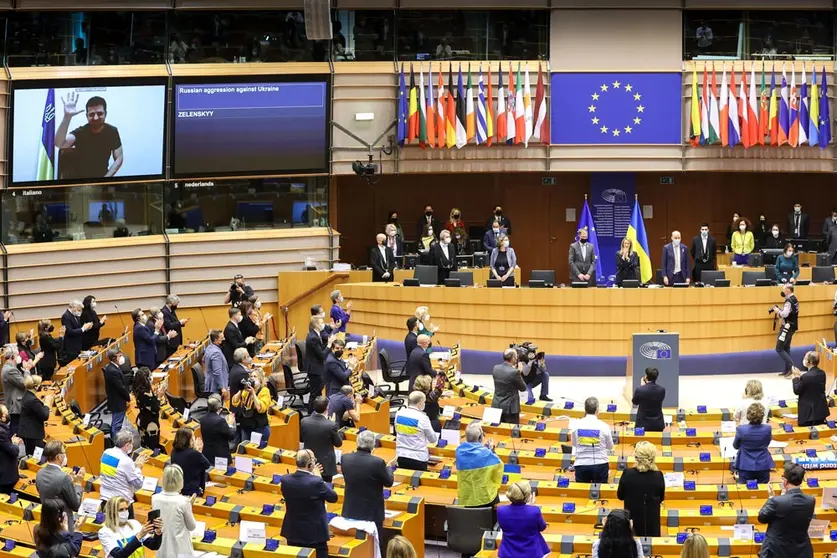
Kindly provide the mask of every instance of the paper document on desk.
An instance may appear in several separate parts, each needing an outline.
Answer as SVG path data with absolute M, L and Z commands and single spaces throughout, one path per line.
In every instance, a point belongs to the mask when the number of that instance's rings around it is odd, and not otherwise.
M 438 352 L 434 352 L 430 353 L 429 358 L 432 360 L 450 360 L 451 356 L 451 351 L 440 351 Z
M 460 431 L 451 429 L 441 429 L 441 439 L 446 440 L 448 445 L 452 447 L 457 447 L 460 443 Z
M 737 427 L 737 423 L 734 421 L 721 421 L 721 432 L 724 434 L 735 434 Z
M 837 509 L 837 488 L 829 487 L 831 488 L 823 488 L 822 501 L 822 507 L 825 509 Z
M 246 542 L 264 545 L 266 541 L 266 530 L 265 523 L 261 522 L 256 522 L 244 520 L 240 522 L 240 531 L 239 540 Z
M 490 424 L 498 424 L 501 422 L 502 414 L 502 409 L 490 407 L 485 407 L 484 410 L 482 420 Z
M 166 378 L 168 373 L 164 372 L 152 372 L 152 379 L 154 379 L 161 380 Z
M 825 535 L 827 529 L 829 525 L 829 520 L 816 519 L 812 519 L 809 524 L 808 531 L 809 538 L 816 540 L 822 540 Z
M 157 487 L 158 479 L 154 477 L 143 477 L 143 482 L 141 490 L 147 490 L 154 493 Z
M 733 528 L 733 540 L 749 541 L 753 541 L 754 535 L 754 525 L 750 524 L 736 524 Z
M 101 505 L 101 499 L 85 498 L 82 502 L 80 507 L 78 511 L 79 514 L 88 517 L 95 517 Z
M 684 486 L 685 475 L 681 472 L 672 472 L 670 473 L 664 473 L 664 480 L 666 488 L 678 488 L 682 489 Z
M 359 347 L 359 343 L 354 341 L 351 342 L 347 342 L 345 346 L 346 351 L 347 350 L 351 350 L 356 349 Z
M 385 518 L 387 518 L 391 519 L 400 515 L 403 512 L 390 510 L 385 510 Z
M 788 442 L 779 441 L 775 440 L 771 440 L 768 447 L 771 448 L 784 448 L 788 446 Z
M 203 538 L 205 533 L 206 527 L 206 522 L 196 521 L 196 527 L 190 533 L 191 538 L 195 539 L 195 538 L 199 540 Z

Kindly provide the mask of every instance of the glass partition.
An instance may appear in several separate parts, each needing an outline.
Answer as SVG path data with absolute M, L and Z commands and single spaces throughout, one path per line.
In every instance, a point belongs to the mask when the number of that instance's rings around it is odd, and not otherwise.
M 684 58 L 689 59 L 720 59 L 727 58 L 738 59 L 744 47 L 744 15 L 742 11 L 704 10 L 684 11 Z
M 168 184 L 166 190 L 166 232 L 170 234 L 320 226 L 326 226 L 328 222 L 328 177 L 298 177 L 221 180 L 180 181 Z
M 3 190 L 0 196 L 2 200 L 2 243 L 14 244 L 80 240 L 161 234 L 163 229 L 163 183 L 133 183 L 108 186 L 81 186 L 34 189 L 21 189 Z
M 392 60 L 394 52 L 394 13 L 391 9 L 387 11 L 365 10 L 338 10 L 335 15 L 333 26 L 332 55 L 334 61 L 379 61 Z

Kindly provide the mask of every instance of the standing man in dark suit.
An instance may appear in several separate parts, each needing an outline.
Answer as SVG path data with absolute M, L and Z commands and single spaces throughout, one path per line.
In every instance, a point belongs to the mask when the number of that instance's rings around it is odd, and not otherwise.
M 451 271 L 457 271 L 456 253 L 456 245 L 452 243 L 451 232 L 445 229 L 439 233 L 440 238 L 440 242 L 431 247 L 431 260 L 433 265 L 437 266 L 438 270 L 438 284 L 443 285 L 445 280 L 450 276 Z
M 833 226 L 829 228 L 829 229 L 825 237 L 826 249 L 829 256 L 829 260 L 828 260 L 831 265 L 837 265 L 837 226 Z
M 511 222 L 509 218 L 504 214 L 503 209 L 501 205 L 496 205 L 493 212 L 493 216 L 489 219 L 487 223 L 489 228 L 491 227 L 494 221 L 497 221 L 502 229 L 505 229 L 505 234 L 510 236 L 512 233 L 511 226 Z
M 162 310 L 164 322 L 164 327 L 167 332 L 175 331 L 176 335 L 168 340 L 166 348 L 166 359 L 173 354 L 183 342 L 182 329 L 188 321 L 188 318 L 179 319 L 176 313 L 180 300 L 177 295 L 171 294 L 167 296 L 166 303 Z
M 578 229 L 578 241 L 571 244 L 569 250 L 569 256 L 570 278 L 571 282 L 588 282 L 591 287 L 597 285 L 597 267 L 596 256 L 592 245 L 588 244 L 588 232 L 586 228 Z
M 409 358 L 409 356 L 418 343 L 417 339 L 419 330 L 418 325 L 419 319 L 411 315 L 411 317 L 407 319 L 406 324 L 408 332 L 404 340 L 405 352 L 405 360 Z
M 239 324 L 243 318 L 241 311 L 238 307 L 232 307 L 227 311 L 230 319 L 224 330 L 224 340 L 222 346 L 223 352 L 229 367 L 232 367 L 234 363 L 233 355 L 236 349 L 241 348 L 246 348 L 255 342 L 255 337 L 244 337 L 239 328 Z
M 148 321 L 146 315 L 139 307 L 132 311 L 131 315 L 134 322 L 134 327 L 133 331 L 135 350 L 135 358 L 134 362 L 137 367 L 146 367 L 153 371 L 157 365 L 157 347 L 158 343 L 164 343 L 166 338 L 170 339 L 174 336 L 175 332 L 170 332 L 167 334 L 162 333 L 163 322 L 162 317 L 154 320 L 153 325 L 147 325 Z
M 759 512 L 758 521 L 768 525 L 759 555 L 764 558 L 783 558 L 787 557 L 808 558 L 813 557 L 813 549 L 808 533 L 809 524 L 814 515 L 815 497 L 803 493 L 800 487 L 806 471 L 798 464 L 786 461 L 782 481 L 782 494 L 776 496 L 771 485 L 767 484 L 769 497 Z
M 432 367 L 427 350 L 430 344 L 430 336 L 422 334 L 417 337 L 417 345 L 412 351 L 407 359 L 406 368 L 406 372 L 409 378 L 409 384 L 408 391 L 412 392 L 416 378 L 421 375 L 436 376 Z
M 123 354 L 118 348 L 113 347 L 107 351 L 106 356 L 108 363 L 103 369 L 107 402 L 107 408 L 111 413 L 111 436 L 114 440 L 120 431 L 125 418 L 127 405 L 130 400 L 130 393 L 123 374 L 121 368 L 125 361 Z
M 662 260 L 662 272 L 664 285 L 671 286 L 677 283 L 690 283 L 689 262 L 688 250 L 681 242 L 681 232 L 674 230 L 671 236 L 671 243 L 665 245 L 663 249 Z
M 215 458 L 224 458 L 230 464 L 230 443 L 234 440 L 236 433 L 235 417 L 231 412 L 225 419 L 221 414 L 223 407 L 223 401 L 219 394 L 212 394 L 207 400 L 208 413 L 200 419 L 200 429 L 203 446 L 202 452 L 205 458 L 214 466 Z
M 335 338 L 334 336 L 330 336 L 324 344 L 321 334 L 325 326 L 323 319 L 317 316 L 311 317 L 309 332 L 306 338 L 305 345 L 305 358 L 310 390 L 309 395 L 308 407 L 309 415 L 313 409 L 314 399 L 320 395 L 324 386 L 325 362 Z
M 443 229 L 438 219 L 434 217 L 433 207 L 428 204 L 425 208 L 423 216 L 418 219 L 416 226 L 416 239 L 420 240 L 425 226 L 428 224 L 434 233 L 438 238 L 438 233 Z
M 337 472 L 337 462 L 334 449 L 341 447 L 343 441 L 338 429 L 337 424 L 326 417 L 329 400 L 323 396 L 318 396 L 314 401 L 313 408 L 314 412 L 306 418 L 302 419 L 300 428 L 301 436 L 301 441 L 306 449 L 312 450 L 322 468 L 321 472 L 323 480 L 330 483 Z
M 340 391 L 340 388 L 346 385 L 350 385 L 351 370 L 342 359 L 345 347 L 345 341 L 342 339 L 335 339 L 332 345 L 332 349 L 326 357 L 325 366 L 324 382 L 326 389 L 326 397 L 328 398 Z
M 8 310 L 0 313 L 0 345 L 8 345 L 10 338 L 9 332 L 10 328 L 10 320 L 12 316 L 12 311 Z
M 830 413 L 826 396 L 826 376 L 824 371 L 818 368 L 819 356 L 815 351 L 808 351 L 803 360 L 803 366 L 807 370 L 804 374 L 794 368 L 792 384 L 794 393 L 798 396 L 798 426 L 812 426 L 824 424 Z
M 298 451 L 296 456 L 297 472 L 282 476 L 280 483 L 286 507 L 286 515 L 281 527 L 281 536 L 286 538 L 288 545 L 315 549 L 317 558 L 328 558 L 328 550 L 329 530 L 325 502 L 334 503 L 338 502 L 338 495 L 322 478 L 314 453 L 308 449 Z
M 700 234 L 692 239 L 691 254 L 694 264 L 692 276 L 693 281 L 697 282 L 701 282 L 701 272 L 704 270 L 715 270 L 717 267 L 716 256 L 717 248 L 715 238 L 709 235 L 709 228 L 708 223 L 702 223 L 700 229 Z
M 394 483 L 393 472 L 384 459 L 373 455 L 376 444 L 375 434 L 367 429 L 357 436 L 357 451 L 343 456 L 341 468 L 345 484 L 345 494 L 343 507 L 341 515 L 348 519 L 364 521 L 372 521 L 376 524 L 379 542 L 383 537 L 383 523 L 385 515 L 385 505 L 383 491 L 384 487 L 391 487 Z
M 379 233 L 376 237 L 377 245 L 371 250 L 370 257 L 370 262 L 372 269 L 372 278 L 373 282 L 391 282 L 393 279 L 393 275 L 395 267 L 395 256 L 391 248 L 386 245 L 386 235 Z
M 643 428 L 649 432 L 663 432 L 665 428 L 665 422 L 662 407 L 666 392 L 665 388 L 656 384 L 659 373 L 658 369 L 648 367 L 645 371 L 645 375 L 642 380 L 642 385 L 635 389 L 632 399 L 632 404 L 638 406 L 635 428 Z
M 80 320 L 84 306 L 80 300 L 73 300 L 62 316 L 61 321 L 62 325 L 66 329 L 64 337 L 64 350 L 67 361 L 71 361 L 77 358 L 82 349 L 82 334 L 93 327 L 92 323 L 82 324 Z
M 502 409 L 501 421 L 515 424 L 519 424 L 520 406 L 520 397 L 518 392 L 526 391 L 526 385 L 521 373 L 516 350 L 510 347 L 503 352 L 503 364 L 495 365 L 492 372 L 494 383 L 494 394 L 491 407 Z
M 807 239 L 809 235 L 809 227 L 810 223 L 808 214 L 802 212 L 802 208 L 800 203 L 795 203 L 794 205 L 793 212 L 788 215 L 788 233 L 790 238 L 799 239 Z
M 499 238 L 501 234 L 506 234 L 506 232 L 501 226 L 498 220 L 493 219 L 490 224 L 488 229 L 485 233 L 483 239 L 483 247 L 486 252 L 490 252 L 498 246 Z

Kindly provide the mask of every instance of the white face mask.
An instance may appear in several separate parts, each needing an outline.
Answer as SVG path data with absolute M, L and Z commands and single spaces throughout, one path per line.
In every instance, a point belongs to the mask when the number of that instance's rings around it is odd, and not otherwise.
M 18 356 L 15 357 L 15 363 L 19 365 L 20 364 L 22 363 L 22 357 L 18 355 Z
M 434 230 L 430 229 L 427 232 L 428 237 L 433 235 L 433 231 Z
M 451 239 L 448 237 L 444 239 L 443 240 L 444 244 L 446 244 L 446 245 L 451 243 Z
M 747 225 L 743 224 L 739 226 L 740 231 L 746 231 L 746 226 Z
M 118 359 L 117 358 L 117 363 L 119 366 L 123 366 L 125 363 L 125 359 L 124 355 L 120 355 Z
M 239 314 L 235 316 L 235 322 L 240 324 L 243 319 L 243 315 Z
M 147 318 L 145 314 L 141 314 L 139 318 L 139 322 L 141 323 L 145 323 L 147 320 Z
M 77 318 L 81 316 L 82 312 L 80 311 L 73 311 L 72 314 L 73 316 L 77 317 Z
M 786 257 L 792 257 L 793 253 L 792 251 L 786 251 L 785 254 Z
M 707 238 L 708 236 L 708 231 L 701 231 L 701 233 L 700 233 L 702 238 Z
M 774 238 L 778 238 L 779 236 L 779 231 L 773 229 L 772 234 Z
M 66 467 L 68 462 L 67 456 L 66 454 L 62 454 L 61 459 L 61 465 L 62 467 Z
M 499 234 L 500 229 L 498 228 L 493 228 L 494 235 Z
M 680 239 L 674 239 L 672 240 L 672 244 L 674 247 L 678 247 L 680 244 Z
M 254 306 L 256 307 L 254 308 L 260 309 L 262 305 L 260 301 L 257 301 Z
M 129 511 L 125 510 L 127 511 L 119 511 L 118 513 L 118 517 L 120 525 L 123 525 L 127 523 L 129 518 Z
M 94 309 L 97 307 L 97 303 L 96 301 L 92 301 L 91 304 L 91 308 Z

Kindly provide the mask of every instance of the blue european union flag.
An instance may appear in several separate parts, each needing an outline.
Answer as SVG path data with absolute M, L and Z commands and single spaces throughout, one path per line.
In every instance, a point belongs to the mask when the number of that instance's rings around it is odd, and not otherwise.
M 553 73 L 551 86 L 552 120 L 552 144 L 682 144 L 682 77 L 680 73 Z

